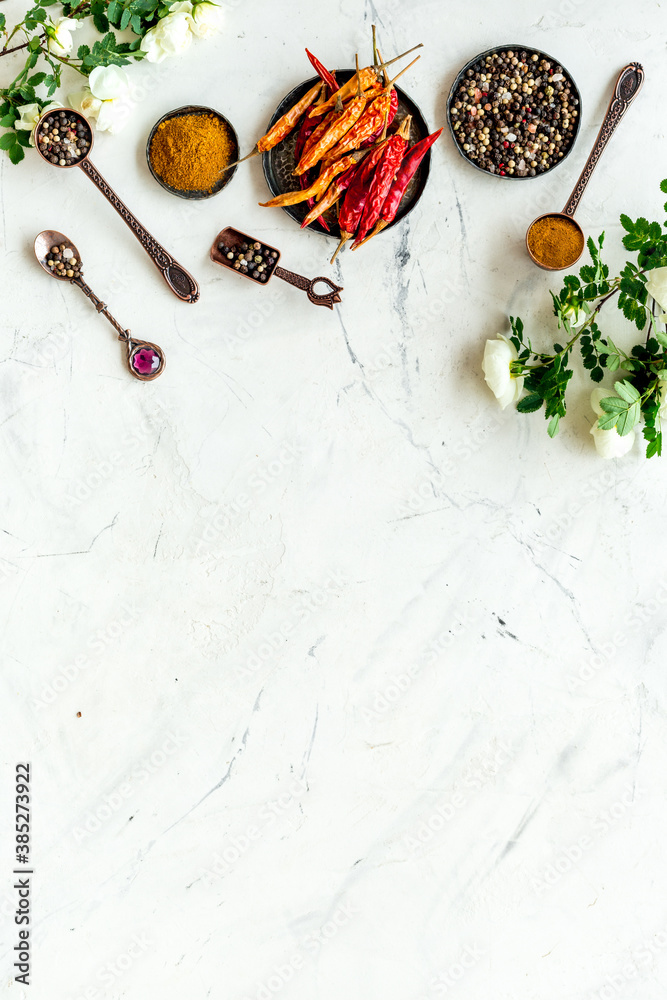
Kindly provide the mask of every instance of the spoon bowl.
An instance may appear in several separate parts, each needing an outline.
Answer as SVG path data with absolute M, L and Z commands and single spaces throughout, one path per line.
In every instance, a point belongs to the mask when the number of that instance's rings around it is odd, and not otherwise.
M 546 271 L 557 271 L 569 268 L 578 262 L 583 252 L 586 242 L 583 230 L 577 221 L 571 216 L 563 212 L 550 212 L 537 217 L 530 225 L 526 234 L 526 247 L 529 255 L 535 264 Z M 556 265 L 551 265 L 544 262 L 537 257 L 531 248 L 531 235 L 535 232 L 538 222 L 553 219 L 559 222 L 562 220 L 572 231 L 580 236 L 580 249 L 567 262 Z
M 52 247 L 64 243 L 73 250 L 75 255 L 79 261 L 81 260 L 78 249 L 68 237 L 61 233 L 56 231 L 43 231 L 35 238 L 34 245 L 34 249 L 35 255 L 41 267 L 52 277 L 62 282 L 69 282 L 73 280 L 65 275 L 58 275 L 53 268 L 49 268 L 46 259 Z

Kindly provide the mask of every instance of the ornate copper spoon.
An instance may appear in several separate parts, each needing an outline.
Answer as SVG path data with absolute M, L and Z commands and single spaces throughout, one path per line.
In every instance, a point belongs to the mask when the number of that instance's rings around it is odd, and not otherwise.
M 140 223 L 99 172 L 89 158 L 93 143 L 93 131 L 87 119 L 80 113 L 68 108 L 56 108 L 41 117 L 35 128 L 35 144 L 42 157 L 51 165 L 62 167 L 78 166 L 100 190 L 132 231 L 156 266 L 170 288 L 181 300 L 191 303 L 198 301 L 200 292 L 196 281 Z M 57 138 L 46 138 L 53 135 L 53 129 L 58 129 Z M 61 129 L 60 124 L 64 119 L 69 123 Z M 77 124 L 71 125 L 73 119 Z
M 306 292 L 311 303 L 333 309 L 334 304 L 340 303 L 342 287 L 321 276 L 317 277 L 312 280 L 279 266 L 280 253 L 276 248 L 263 243 L 231 227 L 227 227 L 218 233 L 211 247 L 210 256 L 212 260 L 259 284 L 266 284 L 274 275 Z M 330 287 L 331 291 L 326 293 L 317 293 L 314 286 L 320 282 Z
M 585 245 L 584 233 L 574 216 L 587 184 L 610 138 L 643 84 L 645 74 L 643 68 L 639 63 L 633 62 L 624 67 L 617 80 L 608 109 L 589 157 L 562 213 L 547 213 L 536 218 L 529 228 L 526 237 L 526 243 L 529 255 L 536 264 L 546 270 L 554 271 L 569 268 L 578 261 Z M 531 246 L 531 230 L 542 220 L 565 220 L 576 239 L 576 256 L 564 264 L 553 266 L 538 258 Z
M 67 276 L 67 253 L 70 260 L 76 260 L 79 267 L 81 260 L 78 249 L 68 237 L 58 231 L 43 231 L 35 238 L 34 251 L 37 259 L 44 270 L 57 280 L 69 282 L 79 287 L 95 306 L 98 312 L 103 314 L 118 333 L 118 339 L 125 344 L 127 365 L 130 372 L 134 377 L 142 381 L 149 381 L 155 379 L 164 371 L 165 359 L 162 349 L 154 343 L 132 339 L 129 330 L 123 329 L 107 308 L 104 302 L 100 300 L 81 277 Z M 55 267 L 49 265 L 48 257 L 54 257 L 56 249 L 64 260 L 65 267 L 60 274 Z M 59 249 L 64 246 L 64 250 Z

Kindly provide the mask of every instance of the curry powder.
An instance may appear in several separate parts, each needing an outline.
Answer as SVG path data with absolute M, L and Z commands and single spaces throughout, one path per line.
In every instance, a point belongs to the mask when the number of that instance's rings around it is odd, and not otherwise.
M 563 269 L 573 264 L 578 258 L 583 250 L 584 238 L 576 223 L 567 217 L 555 215 L 538 218 L 530 227 L 527 238 L 528 248 L 535 258 L 542 264 L 555 269 Z
M 155 172 L 165 184 L 180 191 L 210 192 L 221 178 L 223 172 L 235 150 L 235 142 L 226 124 L 213 114 L 186 114 L 163 121 L 157 128 L 152 139 L 149 152 L 151 164 Z

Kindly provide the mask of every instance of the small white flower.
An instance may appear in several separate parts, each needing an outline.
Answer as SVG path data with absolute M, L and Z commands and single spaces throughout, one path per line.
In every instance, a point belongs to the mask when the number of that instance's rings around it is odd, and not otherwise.
M 116 66 L 94 67 L 89 77 L 89 87 L 77 93 L 69 96 L 70 105 L 88 117 L 96 119 L 97 130 L 102 131 L 117 132 L 125 124 L 129 111 L 127 96 L 129 89 L 129 80 L 124 70 Z
M 162 19 L 143 36 L 140 47 L 149 62 L 158 63 L 171 56 L 180 54 L 186 50 L 192 41 L 192 18 L 191 13 L 192 5 L 185 0 L 175 6 L 178 10 L 172 8 L 172 12 Z
M 76 19 L 61 17 L 52 25 L 56 32 L 54 37 L 49 36 L 48 43 L 49 51 L 57 55 L 66 55 L 73 49 L 73 43 L 72 34 L 80 25 Z
M 650 270 L 646 285 L 648 292 L 659 305 L 665 310 L 667 310 L 667 266 Z M 661 322 L 667 322 L 667 312 L 665 314 L 655 317 Z
M 208 38 L 215 34 L 222 29 L 224 21 L 224 13 L 223 9 L 219 4 L 206 0 L 202 0 L 194 5 L 192 17 L 192 30 L 197 37 L 202 38 Z
M 20 117 L 15 123 L 14 128 L 22 130 L 31 130 L 30 145 L 34 145 L 34 129 L 39 119 L 47 112 L 53 109 L 63 107 L 59 102 L 51 102 L 40 109 L 39 105 L 35 103 L 23 105 L 18 109 L 20 113 Z
M 90 88 L 86 88 L 73 94 L 68 95 L 69 106 L 78 111 L 89 118 L 95 119 L 101 106 L 102 102 L 92 94 Z
M 487 384 L 498 400 L 502 409 L 517 401 L 522 394 L 524 381 L 523 376 L 517 378 L 511 374 L 510 364 L 519 357 L 513 344 L 501 334 L 497 334 L 497 340 L 487 340 L 482 363 L 482 367 Z
M 124 70 L 118 66 L 113 65 L 105 67 L 99 66 L 93 69 L 89 77 L 89 86 L 92 93 L 95 97 L 103 101 L 119 99 L 125 96 L 129 88 L 129 80 Z
M 567 303 L 563 309 L 563 316 L 568 319 L 571 329 L 575 329 L 585 323 L 588 317 L 586 310 L 575 303 Z
M 596 448 L 601 457 L 609 459 L 622 457 L 632 449 L 635 439 L 635 430 L 630 431 L 627 435 L 620 436 L 615 427 L 607 430 L 598 427 L 597 420 L 591 428 L 590 432 L 594 439 Z M 602 399 L 615 396 L 613 390 L 596 386 L 592 391 L 590 401 L 597 418 L 605 412 L 599 403 Z

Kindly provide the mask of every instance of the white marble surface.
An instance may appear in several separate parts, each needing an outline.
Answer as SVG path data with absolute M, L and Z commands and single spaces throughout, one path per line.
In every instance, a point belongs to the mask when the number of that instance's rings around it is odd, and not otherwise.
M 620 262 L 618 213 L 663 217 L 658 182 L 665 175 L 666 7 L 654 0 L 483 4 L 346 0 L 330 5 L 278 1 L 228 4 L 227 32 L 170 63 L 132 68 L 138 102 L 125 132 L 96 140 L 95 163 L 144 222 L 200 280 L 202 301 L 191 308 L 173 298 L 125 226 L 78 170 L 58 175 L 33 157 L 19 168 L 0 158 L 2 206 L 1 450 L 2 762 L 3 995 L 53 1000 L 205 1000 L 432 1000 L 445 995 L 467 1000 L 654 1000 L 665 995 L 667 971 L 665 740 L 665 464 L 635 453 L 606 464 L 593 451 L 586 383 L 575 383 L 572 411 L 557 441 L 548 441 L 543 419 L 499 412 L 478 371 L 483 344 L 518 311 L 539 337 L 550 337 L 548 291 L 558 283 L 530 265 L 521 235 L 540 208 L 561 208 L 592 143 L 620 66 L 634 58 L 644 63 L 648 81 L 591 182 L 578 217 L 588 233 L 607 229 L 611 264 Z M 306 44 L 329 65 L 349 65 L 375 20 L 385 53 L 427 43 L 407 86 L 431 124 L 443 124 L 446 94 L 459 65 L 489 45 L 518 39 L 561 57 L 583 90 L 584 129 L 570 162 L 544 179 L 515 185 L 482 176 L 462 162 L 447 135 L 436 145 L 427 193 L 406 223 L 328 269 L 329 242 L 256 205 L 266 190 L 259 162 L 244 164 L 225 193 L 199 206 L 181 202 L 159 189 L 147 173 L 143 149 L 150 125 L 168 109 L 205 102 L 228 114 L 249 150 L 281 96 L 311 72 L 301 51 Z M 146 386 L 129 378 L 112 332 L 77 290 L 48 281 L 32 257 L 33 236 L 47 226 L 65 231 L 81 247 L 90 284 L 134 333 L 161 343 L 169 358 L 165 376 Z M 285 265 L 307 274 L 328 273 L 346 287 L 342 305 L 331 314 L 285 284 L 260 290 L 217 269 L 206 257 L 212 237 L 229 223 L 281 247 Z M 16 760 L 32 761 L 34 808 L 33 977 L 29 990 L 13 983 L 12 784 Z M 625 329 L 613 313 L 605 329 Z

